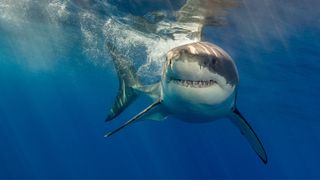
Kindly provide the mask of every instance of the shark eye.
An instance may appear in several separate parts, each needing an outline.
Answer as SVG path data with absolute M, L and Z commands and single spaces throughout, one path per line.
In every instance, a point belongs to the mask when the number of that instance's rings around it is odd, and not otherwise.
M 217 60 L 217 58 L 216 57 L 212 57 L 211 60 L 211 64 L 214 64 L 212 65 L 216 64 Z

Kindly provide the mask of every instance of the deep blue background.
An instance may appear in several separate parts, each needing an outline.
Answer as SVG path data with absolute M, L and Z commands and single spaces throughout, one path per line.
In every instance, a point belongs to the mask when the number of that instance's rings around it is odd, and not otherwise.
M 143 122 L 135 124 L 108 139 L 103 138 L 104 134 L 146 107 L 150 102 L 144 96 L 140 99 L 116 120 L 110 123 L 105 123 L 104 118 L 113 101 L 118 88 L 117 79 L 112 64 L 101 66 L 95 64 L 82 52 L 81 41 L 77 36 L 77 27 L 67 27 L 62 29 L 70 35 L 61 48 L 55 41 L 55 34 L 46 34 L 46 27 L 30 25 L 22 29 L 32 31 L 24 36 L 24 32 L 10 31 L 10 27 L 0 27 L 0 178 L 320 178 L 319 162 L 320 158 L 320 126 L 319 115 L 320 66 L 319 57 L 320 43 L 319 1 L 308 0 L 302 1 L 263 1 L 246 0 L 241 7 L 229 14 L 227 27 L 207 28 L 204 35 L 205 39 L 222 47 L 233 57 L 237 64 L 241 80 L 238 96 L 238 107 L 253 127 L 263 142 L 269 157 L 269 164 L 263 165 L 236 128 L 227 119 L 205 124 L 190 124 L 170 118 L 163 122 Z M 123 9 L 144 8 L 142 2 L 126 7 L 124 3 L 114 1 L 121 4 Z M 21 47 L 30 46 L 33 51 L 23 53 Z M 50 53 L 50 60 L 38 61 L 33 58 L 48 58 Z M 43 42 L 41 36 L 51 39 L 50 43 Z M 131 13 L 139 12 L 137 9 Z

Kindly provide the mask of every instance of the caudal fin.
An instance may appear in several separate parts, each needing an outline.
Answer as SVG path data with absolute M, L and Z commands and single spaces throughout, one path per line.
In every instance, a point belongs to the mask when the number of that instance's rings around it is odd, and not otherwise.
M 241 114 L 238 110 L 236 107 L 232 113 L 232 119 L 231 117 L 232 122 L 236 125 L 244 136 L 248 141 L 251 146 L 263 162 L 264 163 L 266 164 L 268 161 L 266 152 L 261 142 L 256 134 L 250 125 Z
M 116 98 L 112 107 L 109 112 L 108 117 L 107 115 L 106 121 L 109 121 L 113 119 L 117 116 L 136 99 L 138 95 L 134 87 L 138 86 L 139 84 L 138 78 L 135 70 L 132 64 L 129 60 L 127 60 L 125 56 L 114 47 L 111 43 L 107 43 L 107 47 L 109 51 L 109 53 L 113 61 L 114 66 L 118 75 L 119 85 L 119 89 Z

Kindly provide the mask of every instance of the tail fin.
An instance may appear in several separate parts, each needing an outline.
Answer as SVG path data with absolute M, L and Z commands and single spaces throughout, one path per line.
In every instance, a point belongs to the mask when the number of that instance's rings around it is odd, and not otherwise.
M 116 50 L 116 48 L 111 43 L 107 43 L 107 47 L 109 51 L 110 56 L 111 56 L 118 75 L 119 85 L 119 89 L 114 103 L 105 121 L 109 121 L 113 119 L 121 113 L 128 106 L 136 99 L 138 95 L 134 88 L 134 87 L 139 85 L 138 77 L 137 76 L 136 71 L 130 61 L 129 62 L 123 54 Z

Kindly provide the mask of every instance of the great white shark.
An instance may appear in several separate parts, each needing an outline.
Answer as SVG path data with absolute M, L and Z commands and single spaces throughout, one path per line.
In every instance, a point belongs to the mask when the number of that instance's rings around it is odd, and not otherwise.
M 200 123 L 209 122 L 226 117 L 237 127 L 263 162 L 268 163 L 266 152 L 261 142 L 251 126 L 238 109 L 236 105 L 237 91 L 239 80 L 238 72 L 235 64 L 231 57 L 221 48 L 214 44 L 207 42 L 196 42 L 194 43 L 186 44 L 172 49 L 167 53 L 165 62 L 163 66 L 161 79 L 158 83 L 151 85 L 143 85 L 140 83 L 135 70 L 131 64 L 113 47 L 109 45 L 110 54 L 114 61 L 113 61 L 118 74 L 120 87 L 115 102 L 108 115 L 106 121 L 110 121 L 116 117 L 142 93 L 147 95 L 152 99 L 153 103 L 137 114 L 121 126 L 105 135 L 107 138 L 132 123 L 141 119 L 155 120 L 160 121 L 166 119 L 169 115 L 185 121 L 195 123 Z

